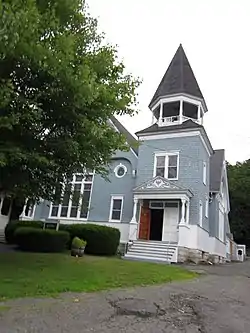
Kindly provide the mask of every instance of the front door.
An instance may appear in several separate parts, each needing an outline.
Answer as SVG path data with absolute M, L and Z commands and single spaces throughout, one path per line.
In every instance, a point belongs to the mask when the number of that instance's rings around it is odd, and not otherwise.
M 179 213 L 179 208 L 178 203 L 168 203 L 166 208 L 164 209 L 163 226 L 163 236 L 161 240 L 175 243 L 178 242 L 178 233 Z
M 158 241 L 162 241 L 163 222 L 163 216 L 164 210 L 162 209 L 151 209 L 150 228 L 150 235 L 149 239 L 152 240 Z
M 140 221 L 139 234 L 139 239 L 146 240 L 150 239 L 149 238 L 150 230 L 150 210 L 148 206 L 142 206 L 141 209 Z

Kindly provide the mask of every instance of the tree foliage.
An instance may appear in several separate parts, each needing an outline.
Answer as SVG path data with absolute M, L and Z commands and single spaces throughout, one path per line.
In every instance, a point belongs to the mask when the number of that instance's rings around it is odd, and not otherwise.
M 98 32 L 97 21 L 88 14 L 85 0 L 0 0 L 0 11 L 1 15 L 0 26 L 0 185 L 2 190 L 16 197 L 26 197 L 51 199 L 56 184 L 61 175 L 70 175 L 80 166 L 87 169 L 93 169 L 103 174 L 111 156 L 116 150 L 125 148 L 124 139 L 109 126 L 108 119 L 115 114 L 133 114 L 136 100 L 135 90 L 139 84 L 138 80 L 126 74 L 123 63 L 118 61 L 116 48 L 104 43 L 104 36 Z
M 242 163 L 238 162 L 234 165 L 230 165 L 228 162 L 227 168 L 229 183 L 230 200 L 231 210 L 229 217 L 230 217 L 230 221 L 231 231 L 233 232 L 236 242 L 244 244 L 250 247 L 250 203 L 249 199 L 250 191 L 250 159 Z

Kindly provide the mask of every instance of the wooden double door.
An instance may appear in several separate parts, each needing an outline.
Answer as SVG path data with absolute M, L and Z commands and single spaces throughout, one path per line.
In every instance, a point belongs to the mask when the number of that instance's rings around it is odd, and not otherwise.
M 140 220 L 139 229 L 139 239 L 144 240 L 166 241 L 177 242 L 178 238 L 178 230 L 179 212 L 179 208 L 178 203 L 172 204 L 167 205 L 167 207 L 163 209 L 150 209 L 148 204 L 146 202 L 141 208 Z
M 151 209 L 147 206 L 146 205 L 141 207 L 140 225 L 139 230 L 139 239 L 144 240 L 149 240 L 162 241 L 163 225 L 163 218 L 164 210 L 162 209 Z

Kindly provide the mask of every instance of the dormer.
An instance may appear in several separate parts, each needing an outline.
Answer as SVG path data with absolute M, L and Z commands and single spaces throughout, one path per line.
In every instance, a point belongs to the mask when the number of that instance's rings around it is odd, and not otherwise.
M 205 101 L 183 48 L 181 44 L 175 54 L 154 95 L 149 105 L 149 107 L 153 115 L 153 119 L 156 118 L 158 126 L 168 126 L 181 124 L 187 120 L 191 120 L 199 124 L 203 125 L 203 116 L 207 111 L 207 107 Z

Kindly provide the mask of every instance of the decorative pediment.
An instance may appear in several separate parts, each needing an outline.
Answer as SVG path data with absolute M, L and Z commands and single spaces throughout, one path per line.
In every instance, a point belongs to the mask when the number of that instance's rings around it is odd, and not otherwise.
M 148 191 L 153 190 L 170 190 L 180 191 L 187 190 L 166 179 L 162 177 L 158 176 L 140 185 L 134 189 L 134 192 Z

